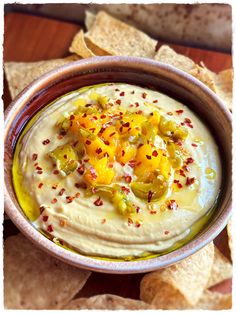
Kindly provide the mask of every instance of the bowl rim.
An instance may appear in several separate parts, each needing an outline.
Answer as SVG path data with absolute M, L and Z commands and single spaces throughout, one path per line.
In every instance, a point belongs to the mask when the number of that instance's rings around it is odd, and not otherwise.
M 223 230 L 231 216 L 232 204 L 232 190 L 230 197 L 230 204 L 207 230 L 198 237 L 192 240 L 176 250 L 163 255 L 145 260 L 123 261 L 110 261 L 94 258 L 70 251 L 57 245 L 39 232 L 15 206 L 8 191 L 7 185 L 4 179 L 4 207 L 7 214 L 12 221 L 25 236 L 44 251 L 61 260 L 74 266 L 98 272 L 122 274 L 141 273 L 151 271 L 171 265 L 193 254 L 209 243 Z M 72 62 L 59 67 L 41 76 L 24 88 L 5 110 L 4 133 L 4 144 L 6 147 L 6 139 L 13 119 L 12 115 L 16 108 L 22 103 L 26 104 L 28 98 L 32 96 L 36 90 L 43 86 L 43 82 L 52 81 L 68 73 L 88 67 L 92 66 L 98 68 L 119 66 L 122 62 L 122 67 L 132 68 L 136 70 L 143 66 L 147 67 L 147 72 L 155 67 L 165 72 L 175 76 L 180 77 L 186 82 L 193 84 L 207 96 L 213 100 L 231 125 L 231 114 L 219 97 L 205 85 L 201 82 L 187 73 L 172 66 L 151 59 L 132 57 L 110 56 L 105 56 L 101 57 L 94 57 Z

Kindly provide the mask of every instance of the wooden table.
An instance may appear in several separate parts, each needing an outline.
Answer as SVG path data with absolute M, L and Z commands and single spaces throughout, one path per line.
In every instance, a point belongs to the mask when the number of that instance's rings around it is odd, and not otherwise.
M 16 61 L 29 62 L 57 58 L 61 58 L 69 55 L 68 49 L 73 37 L 82 26 L 61 21 L 17 13 L 10 13 L 5 16 L 4 35 L 4 62 L 9 61 Z M 132 298 L 139 299 L 139 283 L 144 274 L 128 275 L 114 275 L 93 273 L 78 296 L 85 297 L 105 293 L 111 293 Z M 212 51 L 174 45 L 169 45 L 179 52 L 189 57 L 198 63 L 202 60 L 208 68 L 216 72 L 232 67 L 232 59 L 230 54 L 220 53 Z M 229 251 L 227 241 L 226 231 L 224 230 L 215 241 L 217 245 L 226 256 L 229 256 Z M 15 234 L 19 232 L 10 220 L 4 221 L 4 237 Z M 4 83 L 4 106 L 6 107 L 11 101 L 6 81 Z M 231 281 L 227 281 L 220 285 L 217 289 L 226 292 L 230 290 L 231 285 Z

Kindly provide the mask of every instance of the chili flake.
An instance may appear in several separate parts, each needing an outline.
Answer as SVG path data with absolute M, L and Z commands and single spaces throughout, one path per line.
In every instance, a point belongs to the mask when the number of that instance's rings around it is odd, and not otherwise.
M 146 157 L 149 161 L 151 158 L 151 156 L 150 155 L 146 155 Z
M 80 193 L 78 191 L 75 195 L 75 198 L 79 198 L 80 197 Z
M 150 191 L 148 193 L 148 203 L 150 203 L 153 196 L 154 192 Z
M 195 178 L 193 176 L 192 178 L 188 177 L 186 179 L 186 184 L 187 186 L 191 185 L 195 182 Z
M 47 222 L 48 218 L 50 217 L 47 216 L 42 216 L 42 220 L 45 222 Z
M 186 164 L 193 163 L 194 161 L 195 160 L 191 157 L 189 157 L 188 159 L 187 157 Z
M 66 202 L 69 203 L 71 203 L 74 199 L 75 198 L 71 196 L 67 196 L 66 198 Z
M 176 113 L 180 115 L 181 114 L 185 111 L 182 109 L 178 109 L 180 110 L 176 110 Z
M 83 174 L 85 170 L 85 168 L 84 164 L 83 164 L 79 166 L 77 170 L 77 171 L 80 175 L 84 175 Z
M 168 202 L 167 200 L 167 205 L 168 209 L 172 210 L 176 210 L 178 207 L 178 206 L 175 200 L 169 200 Z
M 140 213 L 141 211 L 140 207 L 138 205 L 136 208 L 136 213 Z
M 98 199 L 94 201 L 94 204 L 97 206 L 102 206 L 103 204 L 103 202 L 101 198 L 99 197 Z
M 55 197 L 54 199 L 52 199 L 51 203 L 54 204 L 58 201 L 57 200 Z
M 42 181 L 41 183 L 38 184 L 38 188 L 41 189 L 43 185 Z
M 59 174 L 59 170 L 54 170 L 53 173 L 54 174 L 56 175 Z
M 121 186 L 122 191 L 126 194 L 129 194 L 130 193 L 130 189 L 124 186 Z
M 102 225 L 103 224 L 106 223 L 106 219 L 105 218 L 101 220 Z
M 36 161 L 38 156 L 35 152 L 32 156 L 32 160 L 35 161 Z
M 165 233 L 163 234 L 167 235 L 171 232 L 167 230 L 163 232 Z
M 158 153 L 155 149 L 152 153 L 152 156 L 157 157 L 158 155 Z
M 49 141 L 51 140 L 47 139 L 43 141 L 42 144 L 45 145 L 49 144 L 51 142 Z
M 150 214 L 156 214 L 158 212 L 154 210 L 152 210 L 151 209 Z
M 119 99 L 117 99 L 116 102 L 116 104 L 120 105 L 121 104 L 121 100 Z
M 198 147 L 199 146 L 195 143 L 190 144 L 194 147 Z
M 102 149 L 100 147 L 96 149 L 96 153 L 98 154 L 102 153 Z
M 47 229 L 48 232 L 53 232 L 54 230 L 52 225 L 49 225 Z
M 120 96 L 124 96 L 125 94 L 125 92 L 123 90 L 120 94 Z
M 85 143 L 86 145 L 90 145 L 91 143 L 91 141 L 90 140 L 86 140 Z
M 142 98 L 146 99 L 147 95 L 148 94 L 144 92 L 143 94 L 142 92 Z
M 78 182 L 80 183 L 75 183 L 75 187 L 78 188 L 86 189 L 87 187 L 86 183 L 84 182 Z
M 159 101 L 157 99 L 153 101 L 153 103 L 157 103 Z
M 129 175 L 125 175 L 124 178 L 126 183 L 130 183 L 132 181 L 132 177 Z
M 61 196 L 64 194 L 65 190 L 65 188 L 63 188 L 59 191 L 58 195 Z
M 40 210 L 40 214 L 42 214 L 45 209 L 45 207 L 44 206 L 40 206 L 39 209 Z

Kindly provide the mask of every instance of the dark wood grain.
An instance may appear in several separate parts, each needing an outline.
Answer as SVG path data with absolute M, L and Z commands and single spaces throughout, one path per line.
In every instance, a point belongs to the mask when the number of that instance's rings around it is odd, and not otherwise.
M 68 48 L 74 35 L 81 27 L 78 25 L 45 18 L 17 13 L 11 13 L 5 16 L 4 33 L 4 62 L 9 61 L 21 61 L 26 62 L 65 57 L 69 54 Z M 143 276 L 142 274 L 132 275 L 114 275 L 93 273 L 85 286 L 78 295 L 82 297 L 86 297 L 102 293 L 113 293 L 122 296 L 139 299 L 139 287 L 140 281 Z M 232 59 L 230 54 L 226 54 L 187 47 L 174 45 L 170 45 L 178 52 L 190 57 L 197 63 L 203 61 L 208 68 L 216 72 L 232 67 Z M 222 251 L 229 256 L 226 233 L 224 232 L 216 238 L 216 242 Z M 17 233 L 18 232 L 10 220 L 4 221 L 4 236 L 6 237 Z M 10 102 L 10 97 L 7 86 L 5 81 L 4 90 L 4 100 L 5 108 Z M 227 281 L 217 289 L 223 292 L 228 292 L 231 287 L 231 282 Z

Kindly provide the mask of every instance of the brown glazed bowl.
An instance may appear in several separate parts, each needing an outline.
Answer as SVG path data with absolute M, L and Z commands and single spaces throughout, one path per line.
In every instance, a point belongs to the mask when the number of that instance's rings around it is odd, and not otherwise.
M 208 88 L 195 78 L 169 65 L 142 58 L 120 57 L 93 57 L 85 60 L 73 62 L 50 72 L 40 77 L 23 90 L 6 111 L 5 124 L 5 161 L 4 165 L 5 175 L 5 209 L 9 217 L 25 236 L 40 248 L 46 252 L 72 265 L 100 272 L 115 273 L 135 273 L 151 271 L 177 262 L 196 252 L 216 237 L 226 225 L 231 213 L 231 115 L 220 99 Z M 12 180 L 12 164 L 14 149 L 17 140 L 22 130 L 31 117 L 40 109 L 58 97 L 64 94 L 84 86 L 95 84 L 103 82 L 122 82 L 134 84 L 156 89 L 178 99 L 188 106 L 199 116 L 212 132 L 220 149 L 223 171 L 223 181 L 221 187 L 221 197 L 213 216 L 209 222 L 194 239 L 180 248 L 165 255 L 145 260 L 120 262 L 101 260 L 81 255 L 62 248 L 48 239 L 35 229 L 22 212 L 15 195 Z

